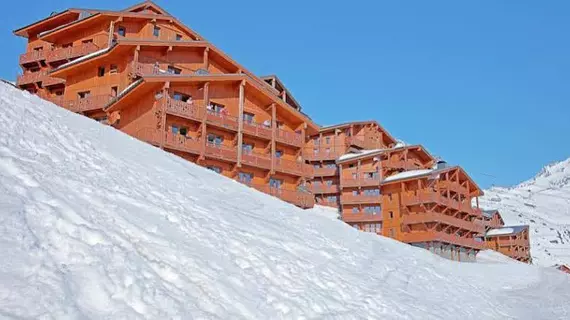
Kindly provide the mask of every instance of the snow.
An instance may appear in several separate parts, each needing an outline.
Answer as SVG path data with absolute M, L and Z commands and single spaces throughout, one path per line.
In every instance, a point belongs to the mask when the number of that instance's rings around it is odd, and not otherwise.
M 494 187 L 484 191 L 486 195 L 480 198 L 480 206 L 485 209 L 498 209 L 506 225 L 529 225 L 531 248 L 531 254 L 533 258 L 533 263 L 546 267 L 556 264 L 570 264 L 570 158 L 566 160 L 546 166 L 542 171 L 533 178 L 518 185 L 510 188 L 500 187 Z
M 341 222 L 302 210 L 132 138 L 114 129 L 68 111 L 4 84 L 0 84 L 0 250 L 0 318 L 78 319 L 96 318 L 117 319 L 446 319 L 568 319 L 570 311 L 570 277 L 554 269 L 518 264 L 461 263 L 445 260 L 426 251 L 383 237 L 358 231 Z
M 508 227 L 493 229 L 489 230 L 486 234 L 486 236 L 494 236 L 509 235 L 518 233 L 527 228 L 527 226 L 506 226 Z
M 402 172 L 388 177 L 384 179 L 384 182 L 398 181 L 399 180 L 425 175 L 430 173 L 434 171 L 435 170 L 429 169 L 419 169 L 417 170 L 411 170 Z
M 339 210 L 335 208 L 325 206 L 315 205 L 313 208 L 305 210 L 306 213 L 318 215 L 332 220 L 340 220 L 340 217 Z
M 522 263 L 498 252 L 493 250 L 481 250 L 477 255 L 477 263 L 489 264 L 498 263 Z
M 369 150 L 363 150 L 362 152 L 356 153 L 351 153 L 345 154 L 339 157 L 338 160 L 338 161 L 342 161 L 358 157 L 364 156 L 369 154 L 373 154 L 377 152 L 383 151 L 386 149 L 371 149 Z

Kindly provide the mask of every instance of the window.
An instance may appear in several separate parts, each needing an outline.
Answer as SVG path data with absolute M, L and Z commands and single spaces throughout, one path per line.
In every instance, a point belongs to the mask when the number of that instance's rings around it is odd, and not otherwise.
M 283 155 L 283 151 L 280 150 L 276 150 L 275 153 L 275 157 L 277 158 L 281 158 Z M 318 163 L 317 165 L 314 166 L 318 167 Z
M 353 207 L 352 209 L 352 213 L 358 213 L 359 211 L 357 207 Z
M 43 51 L 43 47 L 41 45 L 40 47 L 36 47 L 33 49 L 35 53 L 36 52 L 42 52 Z
M 216 166 L 207 166 L 207 169 L 215 172 L 219 174 L 222 172 L 221 168 Z
M 160 28 L 158 26 L 154 26 L 153 32 L 153 36 L 158 37 L 160 36 Z
M 352 193 L 353 196 L 358 196 L 359 193 L 358 190 L 353 190 Z
M 85 39 L 87 40 L 83 40 L 82 43 L 84 44 L 93 43 L 93 39 Z
M 118 28 L 118 34 L 123 37 L 127 36 L 126 35 L 126 28 L 121 26 L 121 27 Z
M 389 192 L 388 197 L 390 202 L 393 200 L 391 192 L 390 194 Z
M 326 148 L 326 150 L 325 150 L 327 154 L 330 154 L 331 149 L 330 148 Z
M 349 168 L 354 168 L 354 164 L 349 164 Z
M 326 137 L 326 143 L 329 144 L 330 144 L 330 137 Z
M 179 130 L 178 126 L 172 125 L 171 128 L 172 133 L 176 135 L 177 133 L 178 135 Z
M 118 66 L 113 64 L 111 64 L 110 67 L 110 74 L 114 74 L 118 73 Z
M 395 218 L 394 217 L 393 211 L 389 211 L 389 218 L 391 219 Z
M 182 93 L 176 92 L 174 92 L 173 97 L 173 99 L 179 101 L 188 102 L 191 98 L 190 96 Z
M 270 178 L 270 188 L 275 189 L 280 189 L 283 182 L 283 181 L 278 179 L 272 178 Z
M 284 123 L 280 121 L 276 121 L 276 124 L 277 128 L 282 128 L 284 124 L 282 124 Z
M 106 67 L 102 66 L 98 68 L 98 75 L 99 77 L 103 77 L 105 74 L 105 68 Z
M 337 196 L 328 196 L 327 199 L 328 202 L 336 202 L 337 200 Z
M 182 70 L 178 68 L 172 66 L 168 66 L 167 71 L 167 73 L 171 74 L 175 74 L 177 75 L 181 74 L 181 72 Z
M 336 164 L 332 163 L 334 164 L 326 164 L 326 168 L 332 169 L 336 169 Z
M 64 44 L 63 43 L 62 48 L 67 48 L 72 47 L 73 44 L 71 43 L 66 43 L 68 44 Z
M 181 127 L 179 131 L 180 135 L 186 136 L 188 132 L 188 128 L 186 127 Z
M 113 97 L 117 97 L 118 93 L 118 87 L 116 86 L 112 87 L 111 88 L 111 96 Z
M 327 186 L 332 186 L 333 182 L 332 180 L 326 180 L 325 183 Z
M 313 151 L 316 156 L 319 152 L 317 148 L 314 148 Z
M 208 134 L 207 139 L 208 143 L 211 145 L 219 146 L 221 145 L 223 141 L 223 137 L 212 134 Z
M 322 167 L 318 164 L 313 164 L 314 169 L 318 169 Z
M 90 91 L 85 91 L 81 92 L 78 92 L 78 95 L 79 99 L 84 99 L 88 98 L 91 94 Z
M 176 36 L 176 41 L 178 41 L 182 40 L 182 35 L 178 34 Z
M 221 104 L 211 102 L 207 107 L 208 112 L 211 113 L 221 113 L 225 108 L 225 106 Z
M 254 147 L 253 144 L 244 144 L 246 143 L 242 144 L 242 149 L 245 154 L 251 154 L 253 150 Z
M 244 184 L 249 184 L 251 183 L 253 179 L 253 175 L 250 173 L 239 172 L 238 175 L 239 182 L 246 183 Z
M 250 124 L 254 122 L 254 119 L 255 115 L 251 113 L 244 112 L 242 118 L 243 116 L 243 121 Z
M 353 174 L 352 172 L 352 178 L 354 179 L 358 179 L 358 173 L 354 172 Z
M 320 139 L 317 137 L 315 137 L 314 140 L 314 145 L 319 145 L 320 143 Z

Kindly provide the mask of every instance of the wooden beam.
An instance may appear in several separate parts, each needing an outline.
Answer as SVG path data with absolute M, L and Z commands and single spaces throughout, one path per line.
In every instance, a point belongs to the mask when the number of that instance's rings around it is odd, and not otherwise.
M 205 152 L 207 140 L 207 126 L 206 122 L 207 116 L 207 107 L 209 104 L 209 81 L 204 84 L 203 94 L 204 106 L 204 110 L 203 108 L 204 113 L 202 116 L 201 126 L 202 128 L 202 143 L 200 153 L 200 158 L 203 159 L 205 158 Z
M 239 103 L 238 126 L 238 146 L 237 167 L 241 167 L 242 148 L 243 142 L 243 117 L 245 97 L 245 80 L 242 80 L 239 87 Z
M 271 124 L 272 128 L 271 147 L 271 174 L 275 173 L 276 151 L 276 140 L 277 130 L 276 123 L 277 125 L 276 111 L 276 107 L 275 103 L 271 103 Z
M 203 68 L 206 70 L 210 69 L 209 68 L 209 47 L 206 47 L 204 51 L 203 58 Z
M 166 82 L 163 87 L 162 94 L 163 95 L 161 99 L 161 111 L 160 109 L 161 119 L 160 130 L 162 130 L 160 145 L 160 148 L 163 149 L 164 147 L 167 132 L 166 125 L 166 113 L 168 97 L 170 82 Z
M 111 47 L 113 42 L 114 28 L 114 21 L 111 21 L 110 24 L 109 28 L 108 41 L 108 47 Z

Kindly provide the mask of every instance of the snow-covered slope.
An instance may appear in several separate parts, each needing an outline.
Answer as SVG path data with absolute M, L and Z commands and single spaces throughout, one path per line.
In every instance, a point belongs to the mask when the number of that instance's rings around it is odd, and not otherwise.
M 483 264 L 450 262 L 419 249 L 386 238 L 359 232 L 339 221 L 304 211 L 131 138 L 113 129 L 69 112 L 0 83 L 0 297 L 0 318 L 24 318 L 191 319 L 361 318 L 389 319 L 567 319 L 570 311 L 570 277 L 555 270 L 519 264 Z
M 506 224 L 514 225 L 525 224 L 530 225 L 531 253 L 534 263 L 544 266 L 551 266 L 558 263 L 570 264 L 570 159 L 546 166 L 536 177 L 511 188 L 502 188 L 496 187 L 486 191 L 480 202 L 482 208 L 499 209 Z

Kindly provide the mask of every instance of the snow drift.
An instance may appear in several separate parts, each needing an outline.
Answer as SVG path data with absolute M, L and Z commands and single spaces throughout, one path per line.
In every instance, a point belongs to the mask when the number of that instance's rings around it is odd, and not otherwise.
M 264 319 L 287 318 L 464 319 L 561 319 L 569 317 L 570 277 L 555 270 L 514 263 L 483 264 L 450 262 L 419 249 L 385 238 L 356 231 L 340 221 L 301 210 L 134 139 L 113 129 L 62 109 L 4 84 L 0 84 L 0 285 L 0 317 L 59 318 L 151 318 Z

